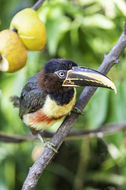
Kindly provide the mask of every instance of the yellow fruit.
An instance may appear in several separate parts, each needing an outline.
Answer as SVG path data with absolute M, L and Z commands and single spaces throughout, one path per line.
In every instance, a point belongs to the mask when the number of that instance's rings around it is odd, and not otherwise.
M 38 16 L 35 10 L 34 10 L 30 8 L 26 8 L 16 14 L 13 18 L 10 25 L 10 29 L 14 30 L 16 29 L 19 36 L 22 40 L 25 46 L 28 50 L 39 50 L 43 49 L 46 43 L 46 31 L 45 26 Z
M 22 68 L 26 64 L 27 58 L 27 51 L 21 40 L 16 33 L 10 30 L 2 30 L 4 31 L 0 32 L 0 71 L 7 72 L 14 72 Z

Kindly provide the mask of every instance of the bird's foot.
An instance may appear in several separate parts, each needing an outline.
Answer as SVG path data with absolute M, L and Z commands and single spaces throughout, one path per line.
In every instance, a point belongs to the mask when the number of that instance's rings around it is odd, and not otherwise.
M 54 151 L 56 153 L 57 153 L 57 149 L 56 151 L 55 146 L 53 143 L 49 142 L 50 141 L 45 142 L 40 134 L 37 135 L 41 142 L 43 147 L 47 147 Z
M 56 154 L 57 152 L 56 148 L 55 150 L 55 145 L 52 143 L 48 141 L 44 143 L 44 146 L 49 148 L 55 152 Z
M 82 112 L 78 107 L 74 106 L 74 109 L 73 107 L 72 112 L 79 114 L 82 114 Z

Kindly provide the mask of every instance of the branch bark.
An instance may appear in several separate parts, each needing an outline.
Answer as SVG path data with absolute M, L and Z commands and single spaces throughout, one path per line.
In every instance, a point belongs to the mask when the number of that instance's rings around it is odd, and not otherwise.
M 43 152 L 39 158 L 33 165 L 30 169 L 27 177 L 23 185 L 22 190 L 34 190 L 42 173 L 46 167 L 48 165 L 55 154 L 56 153 L 49 148 L 47 147 L 46 146 Z M 123 32 L 120 37 L 117 43 L 116 44 L 108 54 L 104 56 L 104 59 L 101 65 L 98 69 L 98 71 L 103 72 L 101 73 L 107 74 L 114 64 L 119 62 L 118 59 L 121 54 L 126 46 L 126 24 L 124 24 L 124 28 Z M 79 115 L 75 113 L 71 113 L 71 115 L 67 117 L 66 118 L 63 123 L 57 131 L 50 141 L 50 142 L 54 144 L 57 150 L 59 149 L 65 138 L 69 133 L 73 125 L 76 121 Z M 95 92 L 97 88 L 91 87 L 85 87 L 76 104 L 77 107 L 82 111 L 85 107 L 89 101 L 92 96 Z

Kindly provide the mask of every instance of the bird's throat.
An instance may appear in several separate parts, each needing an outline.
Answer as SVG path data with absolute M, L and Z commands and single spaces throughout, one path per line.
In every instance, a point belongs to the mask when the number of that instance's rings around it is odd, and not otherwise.
M 50 98 L 57 103 L 57 104 L 63 106 L 61 105 L 69 104 L 69 103 L 72 99 L 74 96 L 75 90 L 76 89 L 72 88 L 70 90 L 62 92 L 63 93 L 51 92 L 49 94 Z

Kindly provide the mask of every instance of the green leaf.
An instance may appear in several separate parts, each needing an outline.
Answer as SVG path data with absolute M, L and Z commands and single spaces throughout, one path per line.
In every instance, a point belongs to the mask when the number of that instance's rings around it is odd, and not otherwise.
M 105 89 L 98 89 L 92 98 L 88 105 L 86 110 L 87 114 L 88 122 L 91 128 L 93 128 L 93 129 L 97 128 L 105 121 L 107 112 L 108 104 L 108 91 Z
M 113 22 L 109 19 L 103 15 L 99 14 L 96 14 L 92 16 L 83 17 L 85 18 L 80 18 L 81 21 L 85 27 L 92 27 L 90 28 L 96 27 L 104 29 L 113 29 L 115 26 Z
M 65 33 L 69 30 L 69 26 L 70 24 L 69 19 L 68 19 L 65 17 L 59 17 L 56 19 L 48 19 L 46 26 L 47 28 L 47 34 L 48 44 L 47 44 L 50 55 L 54 55 L 56 53 L 58 45 L 60 41 L 63 37 Z

